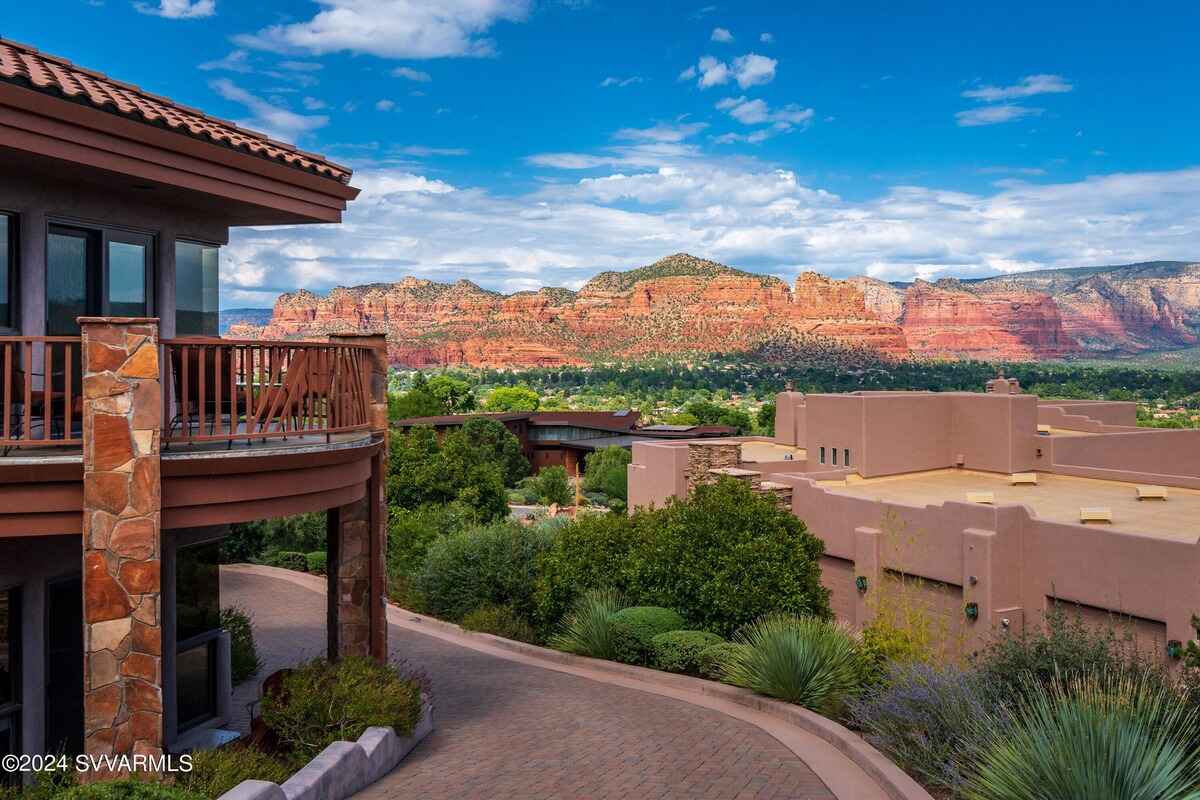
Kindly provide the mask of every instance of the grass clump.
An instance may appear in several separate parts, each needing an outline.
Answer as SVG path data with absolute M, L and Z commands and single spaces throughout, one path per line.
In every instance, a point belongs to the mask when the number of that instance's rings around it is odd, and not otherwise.
M 629 664 L 648 665 L 653 657 L 653 638 L 660 634 L 683 629 L 686 623 L 682 616 L 670 609 L 654 606 L 637 606 L 623 609 L 612 615 L 612 627 L 613 657 L 617 660 Z
M 124 779 L 114 781 L 100 782 L 76 786 L 55 797 L 61 800 L 207 800 L 205 795 L 157 782 L 144 781 L 135 779 Z
M 723 641 L 719 636 L 706 631 L 684 630 L 676 630 L 656 635 L 651 639 L 652 653 L 652 666 L 665 671 L 695 675 L 700 675 L 699 655 L 707 648 Z
M 624 601 L 619 593 L 611 589 L 593 589 L 584 593 L 577 601 L 573 609 L 567 616 L 560 630 L 551 637 L 549 642 L 552 647 L 565 652 L 597 658 L 612 659 L 614 654 L 613 627 L 612 619 L 615 613 L 623 607 Z
M 727 681 L 762 694 L 800 705 L 827 716 L 836 717 L 847 700 L 857 692 L 861 681 L 862 667 L 855 640 L 844 627 L 818 618 L 786 615 L 770 615 L 748 626 L 737 634 L 735 639 L 742 647 L 731 651 L 723 672 Z
M 520 617 L 510 607 L 487 604 L 465 615 L 460 625 L 466 630 L 491 634 L 531 644 L 537 640 L 535 632 L 528 622 Z
M 281 784 L 293 775 L 290 767 L 279 759 L 253 747 L 233 744 L 216 749 L 200 751 L 193 754 L 193 764 L 191 772 L 177 773 L 175 786 L 208 798 L 217 798 L 245 780 L 263 780 Z
M 724 641 L 707 646 L 697 654 L 697 668 L 699 676 L 716 681 L 726 681 L 726 665 L 735 657 L 735 653 L 741 649 L 743 645 L 733 642 Z

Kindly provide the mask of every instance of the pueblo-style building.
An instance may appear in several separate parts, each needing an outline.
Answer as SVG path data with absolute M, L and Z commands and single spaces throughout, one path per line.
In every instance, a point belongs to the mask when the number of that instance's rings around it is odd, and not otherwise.
M 1183 644 L 1196 636 L 1192 621 L 1200 602 L 1200 431 L 1137 428 L 1135 403 L 1046 400 L 1022 393 L 1014 380 L 1001 378 L 988 383 L 986 393 L 870 392 L 778 395 L 775 439 L 636 443 L 629 471 L 630 508 L 663 503 L 670 497 L 686 497 L 693 485 L 725 475 L 748 481 L 759 491 L 771 493 L 826 543 L 821 572 L 837 617 L 861 626 L 881 612 L 923 610 L 925 634 L 949 644 L 957 654 L 975 652 L 992 637 L 1038 623 L 1050 604 L 1062 604 L 1086 624 L 1111 625 L 1120 639 L 1128 635 L 1139 649 L 1178 659 Z
M 548 466 L 563 466 L 570 475 L 583 469 L 589 454 L 614 445 L 629 450 L 635 442 L 671 439 L 689 439 L 732 436 L 737 431 L 734 427 L 722 425 L 661 425 L 639 426 L 640 411 L 626 409 L 615 411 L 575 411 L 499 412 L 406 418 L 392 422 L 393 428 L 404 432 L 416 427 L 431 427 L 440 435 L 449 430 L 457 429 L 473 418 L 482 417 L 500 422 L 517 438 L 523 454 L 535 473 Z
M 154 754 L 212 740 L 230 711 L 229 639 L 219 620 L 218 546 L 230 523 L 315 511 L 327 512 L 329 537 L 329 654 L 387 654 L 382 604 L 386 411 L 383 337 L 345 337 L 317 344 L 217 339 L 217 284 L 221 248 L 235 226 L 334 223 L 357 194 L 344 167 L 14 42 L 0 40 L 0 749 L 25 753 Z

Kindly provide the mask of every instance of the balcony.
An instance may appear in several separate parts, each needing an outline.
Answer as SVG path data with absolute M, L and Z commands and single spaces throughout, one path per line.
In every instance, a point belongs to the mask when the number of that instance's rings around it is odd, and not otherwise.
M 350 343 L 270 342 L 203 338 L 169 339 L 160 343 L 161 400 L 155 400 L 160 409 L 162 450 L 164 458 L 209 452 L 258 451 L 305 447 L 323 447 L 370 438 L 373 347 Z M 82 368 L 79 337 L 0 337 L 0 459 L 31 459 L 76 460 L 81 458 L 83 426 Z

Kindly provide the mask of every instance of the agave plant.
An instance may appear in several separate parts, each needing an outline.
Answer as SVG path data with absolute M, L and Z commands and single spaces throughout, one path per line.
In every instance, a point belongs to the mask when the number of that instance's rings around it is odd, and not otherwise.
M 977 720 L 972 738 L 975 742 L 964 755 L 967 777 L 963 795 L 970 800 L 1038 800 L 1048 798 L 1091 800 L 1200 800 L 1200 719 L 1194 706 L 1183 702 L 1176 690 L 1158 676 L 1100 673 L 1051 682 L 1048 686 L 1031 684 L 1025 700 L 1015 707 Z
M 787 615 L 770 615 L 741 629 L 734 638 L 741 647 L 730 652 L 724 666 L 726 681 L 760 693 L 800 705 L 826 715 L 836 715 L 849 697 L 858 691 L 862 672 L 855 638 L 845 627 L 818 618 Z
M 550 638 L 549 642 L 552 647 L 566 652 L 599 658 L 614 658 L 611 616 L 624 607 L 624 601 L 620 593 L 610 589 L 593 589 L 583 594 L 577 601 L 573 609 L 566 618 L 560 630 Z

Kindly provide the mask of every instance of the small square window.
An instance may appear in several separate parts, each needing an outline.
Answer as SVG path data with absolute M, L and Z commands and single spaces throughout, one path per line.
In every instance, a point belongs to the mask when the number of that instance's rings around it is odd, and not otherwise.
M 832 463 L 834 466 L 838 465 L 838 450 L 835 446 L 832 450 Z
M 826 463 L 826 448 L 823 446 L 819 448 L 819 463 L 824 464 Z
M 847 448 L 843 450 L 843 466 L 848 467 L 851 465 L 850 454 L 850 450 Z

